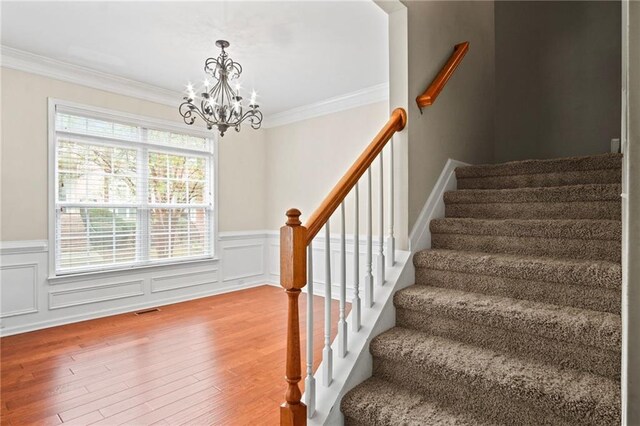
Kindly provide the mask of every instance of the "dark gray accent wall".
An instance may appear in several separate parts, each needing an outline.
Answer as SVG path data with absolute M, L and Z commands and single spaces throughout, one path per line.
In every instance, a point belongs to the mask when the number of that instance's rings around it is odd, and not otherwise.
M 408 87 L 409 91 L 408 122 L 408 176 L 409 230 L 413 227 L 446 162 L 450 158 L 474 164 L 487 163 L 493 161 L 494 130 L 495 80 L 494 1 L 410 1 L 404 0 L 408 14 Z M 444 65 L 452 53 L 454 45 L 469 40 L 470 50 L 433 105 L 425 109 L 421 115 L 414 98 L 425 90 Z
M 621 3 L 616 1 L 495 1 L 495 37 L 496 71 L 495 162 L 536 158 L 548 158 L 596 154 L 610 151 L 610 139 L 620 137 L 621 105 Z

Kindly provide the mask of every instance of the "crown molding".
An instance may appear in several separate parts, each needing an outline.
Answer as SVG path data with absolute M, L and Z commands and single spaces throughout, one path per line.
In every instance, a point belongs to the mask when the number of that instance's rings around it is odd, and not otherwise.
M 378 85 L 372 86 L 356 91 L 310 104 L 267 116 L 265 116 L 265 120 L 262 127 L 269 128 L 280 126 L 345 110 L 378 102 L 387 101 L 389 98 L 389 83 L 383 83 Z
M 2 67 L 13 69 L 85 86 L 135 98 L 175 107 L 180 103 L 183 95 L 178 92 L 141 82 L 50 58 L 5 46 L 0 45 Z M 342 111 L 369 104 L 388 100 L 389 86 L 387 82 L 342 95 L 274 114 L 266 115 L 262 127 L 270 128 Z
M 178 105 L 181 99 L 182 95 L 178 92 L 88 68 L 71 64 L 24 51 L 0 45 L 2 67 L 23 71 L 59 80 L 119 94 L 174 107 Z

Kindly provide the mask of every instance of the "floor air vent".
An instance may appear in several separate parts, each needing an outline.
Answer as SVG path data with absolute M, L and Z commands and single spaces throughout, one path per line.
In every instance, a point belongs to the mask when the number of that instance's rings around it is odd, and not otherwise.
M 144 310 L 136 312 L 135 311 L 135 315 L 140 315 L 154 312 L 158 312 L 161 310 L 158 308 L 152 308 L 150 309 Z

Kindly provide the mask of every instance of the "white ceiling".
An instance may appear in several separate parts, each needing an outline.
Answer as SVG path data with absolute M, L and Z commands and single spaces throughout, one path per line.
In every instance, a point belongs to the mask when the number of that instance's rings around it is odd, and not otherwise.
M 245 90 L 256 89 L 264 114 L 276 113 L 388 82 L 388 41 L 387 14 L 370 0 L 356 1 L 252 2 L 236 1 L 214 2 L 83 2 L 66 1 L 46 2 L 1 2 L 2 45 L 177 91 L 183 90 L 187 82 L 202 82 L 204 60 L 219 53 L 213 42 L 218 39 L 228 39 L 232 45 L 226 52 L 245 68 L 240 82 Z

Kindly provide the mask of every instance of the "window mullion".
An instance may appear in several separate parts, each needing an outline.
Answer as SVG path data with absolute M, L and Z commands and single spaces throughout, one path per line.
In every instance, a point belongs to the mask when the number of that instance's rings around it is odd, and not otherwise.
M 139 177 L 138 182 L 139 191 L 138 192 L 140 206 L 138 215 L 139 221 L 139 228 L 137 233 L 139 238 L 139 260 L 143 263 L 149 262 L 150 236 L 150 212 L 148 206 L 148 200 L 149 166 L 149 154 L 148 149 L 144 144 L 147 139 L 147 128 L 141 128 L 141 135 L 143 144 L 139 151 L 141 153 L 137 168 Z
M 216 222 L 214 209 L 218 209 L 218 205 L 214 205 L 215 195 L 215 191 L 217 187 L 217 183 L 215 179 L 214 165 L 216 164 L 216 157 L 217 153 L 215 149 L 215 140 L 209 139 L 211 154 L 205 163 L 207 170 L 206 169 L 207 177 L 206 186 L 208 197 L 207 201 L 209 206 L 206 212 L 207 223 L 209 228 L 208 231 L 208 245 L 207 243 L 208 254 L 213 255 L 218 255 L 214 252 L 216 248 L 215 242 L 216 228 L 215 230 Z
M 118 139 L 132 132 L 115 125 L 119 123 L 90 123 L 91 115 L 88 111 L 86 118 L 70 117 L 50 134 L 54 145 L 54 167 L 52 191 L 54 213 L 52 238 L 54 270 L 56 274 L 74 273 L 90 270 L 108 270 L 124 265 L 143 265 L 173 262 L 195 257 L 204 258 L 214 254 L 215 232 L 215 150 L 212 139 L 206 140 L 209 152 L 190 150 L 191 140 L 179 135 L 168 134 L 166 143 L 157 133 L 158 129 L 148 130 L 142 122 L 128 129 L 138 129 L 136 137 L 130 140 Z M 165 157 L 167 174 L 164 178 L 166 197 L 151 201 L 152 194 L 150 159 L 157 152 Z M 163 251 L 169 249 L 164 259 L 154 258 L 152 250 L 156 242 L 152 240 L 152 209 L 157 209 L 168 223 L 158 231 Z M 198 200 L 203 186 L 205 199 L 195 205 L 190 198 L 190 189 L 193 184 L 198 186 Z M 67 198 L 61 190 L 61 172 L 70 177 L 64 181 Z M 178 193 L 181 186 L 187 199 L 182 204 Z M 78 129 L 78 134 L 65 133 L 63 125 L 71 129 Z M 204 167 L 193 175 L 189 174 L 190 167 Z M 106 125 L 103 138 L 99 125 Z M 110 239 L 112 246 L 110 254 L 107 246 Z M 64 155 L 62 162 L 58 161 L 58 155 Z M 201 179 L 196 179 L 203 171 L 205 176 Z M 106 171 L 107 161 L 112 167 Z M 169 161 L 170 156 L 175 156 L 175 161 Z M 109 224 L 112 228 L 109 236 Z

